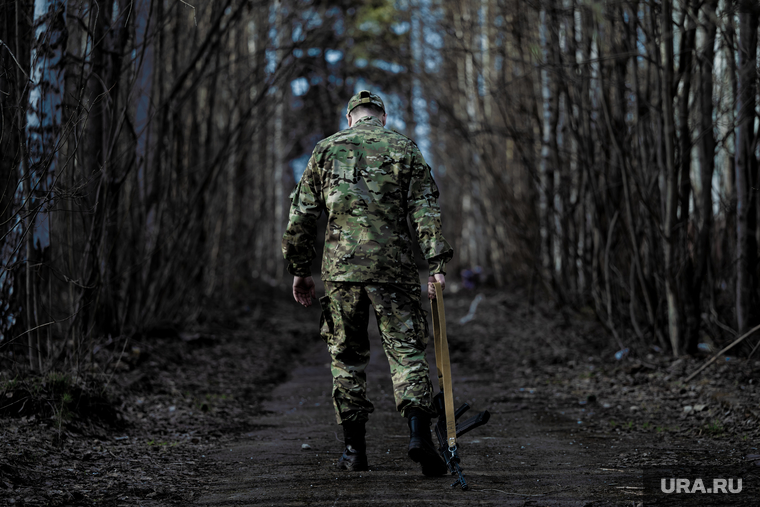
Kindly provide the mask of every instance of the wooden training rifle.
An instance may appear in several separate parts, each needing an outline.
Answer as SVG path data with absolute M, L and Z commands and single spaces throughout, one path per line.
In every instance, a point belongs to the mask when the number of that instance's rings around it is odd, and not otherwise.
M 435 300 L 431 301 L 434 333 L 434 342 L 440 392 L 434 397 L 434 405 L 439 418 L 434 428 L 439 444 L 439 451 L 443 457 L 451 474 L 457 476 L 457 481 L 451 484 L 452 488 L 461 485 L 462 490 L 467 490 L 468 486 L 461 467 L 457 444 L 457 438 L 474 429 L 487 423 L 491 414 L 486 410 L 477 414 L 460 424 L 455 423 L 457 419 L 471 407 L 466 402 L 454 411 L 449 350 L 446 332 L 444 307 L 441 283 L 433 283 L 435 291 Z

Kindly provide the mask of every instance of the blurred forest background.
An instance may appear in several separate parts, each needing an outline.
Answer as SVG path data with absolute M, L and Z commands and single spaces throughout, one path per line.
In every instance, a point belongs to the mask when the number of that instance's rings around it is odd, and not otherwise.
M 0 1 L 0 227 L 2 266 L 0 273 L 0 369 L 82 368 L 96 343 L 120 339 L 150 327 L 202 322 L 205 308 L 235 304 L 261 284 L 290 284 L 280 250 L 291 191 L 317 141 L 345 127 L 345 106 L 353 92 L 367 88 L 384 96 L 390 125 L 417 140 L 440 186 L 445 233 L 457 253 L 447 272 L 455 280 L 463 269 L 480 267 L 488 282 L 498 287 L 524 286 L 580 311 L 594 312 L 620 346 L 678 355 L 695 352 L 700 341 L 722 346 L 759 323 L 758 76 L 758 3 L 754 0 L 372 0 L 323 2 L 319 0 L 116 0 L 108 3 L 85 0 Z

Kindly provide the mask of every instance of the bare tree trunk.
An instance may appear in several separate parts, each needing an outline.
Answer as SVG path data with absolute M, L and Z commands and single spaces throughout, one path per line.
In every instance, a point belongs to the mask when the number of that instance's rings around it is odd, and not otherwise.
M 680 184 L 679 201 L 680 215 L 676 226 L 680 231 L 678 245 L 679 256 L 683 255 L 683 266 L 676 277 L 680 299 L 682 306 L 679 317 L 682 323 L 681 338 L 694 334 L 698 334 L 701 318 L 695 307 L 698 303 L 699 295 L 694 293 L 694 267 L 692 257 L 688 255 L 689 229 L 689 207 L 691 188 L 690 172 L 691 166 L 691 130 L 689 124 L 689 106 L 693 69 L 693 55 L 695 50 L 696 26 L 694 18 L 698 15 L 692 6 L 692 0 L 685 0 L 683 4 L 684 30 L 681 39 L 678 74 L 682 77 L 681 95 L 678 109 L 680 133 Z M 686 343 L 682 342 L 683 352 L 692 353 L 696 351 L 696 342 L 691 350 Z
M 717 29 L 716 10 L 719 0 L 710 0 L 704 4 L 705 34 L 702 49 L 699 55 L 699 88 L 698 92 L 700 136 L 699 148 L 700 188 L 699 201 L 696 207 L 698 229 L 696 234 L 693 282 L 691 288 L 691 293 L 686 296 L 692 299 L 692 313 L 689 323 L 685 346 L 687 354 L 695 352 L 698 344 L 702 307 L 702 288 L 710 257 L 710 239 L 713 220 L 712 199 L 712 181 L 715 164 L 715 141 L 713 123 L 713 72 L 715 56 L 714 47 Z M 707 289 L 711 294 L 714 288 L 708 285 Z
M 34 369 L 43 370 L 40 333 L 32 330 L 38 325 L 38 300 L 41 296 L 40 277 L 32 274 L 32 265 L 40 265 L 50 245 L 50 221 L 49 212 L 53 205 L 53 184 L 58 175 L 58 156 L 64 76 L 66 39 L 66 3 L 59 0 L 36 0 L 34 11 L 34 28 L 36 44 L 31 53 L 31 74 L 32 86 L 30 90 L 26 121 L 27 153 L 21 165 L 22 179 L 25 183 L 26 231 L 26 305 L 30 366 Z
M 246 193 L 246 187 L 243 183 L 246 179 L 246 173 L 251 144 L 250 140 L 252 132 L 250 121 L 245 121 L 240 131 L 240 140 L 234 154 L 231 158 L 227 181 L 227 219 L 225 237 L 225 248 L 223 280 L 225 294 L 230 294 L 233 287 L 232 283 L 236 278 L 238 263 L 235 253 L 242 247 L 242 251 L 247 251 L 243 241 L 236 240 L 235 234 L 246 229 L 246 225 L 244 220 L 246 205 L 245 201 Z M 250 70 L 247 64 L 247 42 L 250 38 L 249 27 L 244 25 L 237 29 L 238 31 L 229 43 L 231 47 L 231 74 L 240 82 L 244 83 Z M 242 86 L 238 91 L 238 97 L 235 109 L 239 120 L 251 107 L 251 93 L 248 87 Z
M 158 288 L 156 281 L 161 263 L 161 250 L 157 244 L 162 233 L 163 214 L 164 210 L 162 181 L 164 169 L 163 154 L 168 121 L 167 117 L 168 113 L 167 108 L 159 106 L 153 124 L 155 140 L 153 153 L 150 161 L 146 161 L 145 182 L 146 191 L 145 208 L 145 223 L 143 227 L 143 242 L 147 259 L 143 272 L 142 283 L 145 288 L 143 297 L 145 302 L 138 320 L 144 322 L 149 308 L 156 303 L 156 292 Z M 155 42 L 154 57 L 156 69 L 151 87 L 159 105 L 163 105 L 166 95 L 166 68 L 164 59 L 166 54 L 166 22 L 163 2 L 156 2 L 156 21 L 158 32 Z
M 30 65 L 30 43 L 24 35 L 30 31 L 27 20 L 31 21 L 28 2 L 4 2 L 0 8 L 0 39 L 5 44 L 0 51 L 0 64 L 4 71 L 0 75 L 0 87 L 7 96 L 0 98 L 0 184 L 0 236 L 0 321 L 0 340 L 10 340 L 12 330 L 26 319 L 21 315 L 26 304 L 23 300 L 22 268 L 24 223 L 22 218 L 24 197 L 22 177 L 24 173 L 22 164 L 25 154 L 21 148 L 25 145 L 25 125 L 24 104 L 28 104 L 28 81 Z M 13 101 L 17 107 L 6 107 Z
M 284 102 L 288 95 L 286 89 L 287 83 L 283 80 L 276 85 L 273 126 L 273 155 L 272 159 L 273 165 L 273 191 L 274 207 L 272 237 L 270 247 L 270 256 L 272 260 L 279 259 L 282 234 L 286 224 L 284 193 L 285 150 L 284 125 Z M 282 65 L 286 52 L 284 47 L 288 39 L 289 30 L 287 30 L 283 17 L 283 0 L 275 0 L 274 5 L 276 16 L 276 27 L 277 35 L 275 44 L 276 60 L 278 66 Z M 269 275 L 278 281 L 283 277 L 283 262 L 272 262 Z
M 736 39 L 735 12 L 730 8 L 722 30 L 725 43 L 722 56 L 727 63 L 727 76 L 730 94 L 728 101 L 730 105 L 727 115 L 733 135 L 724 132 L 724 151 L 726 155 L 726 173 L 722 180 L 726 204 L 724 231 L 724 253 L 725 263 L 731 266 L 727 269 L 723 269 L 726 283 L 736 295 L 736 267 L 735 260 L 737 255 L 736 240 L 736 151 L 736 104 L 738 87 L 737 62 L 734 55 L 737 47 Z M 736 322 L 735 303 L 730 320 Z M 732 152 L 734 156 L 730 156 Z
M 270 251 L 267 244 L 269 236 L 269 231 L 265 225 L 265 214 L 271 207 L 269 196 L 270 169 L 267 164 L 268 142 L 268 101 L 263 101 L 256 106 L 257 112 L 257 128 L 254 139 L 254 150 L 259 155 L 251 160 L 253 176 L 252 192 L 254 205 L 253 214 L 253 222 L 254 226 L 253 235 L 255 239 L 253 246 L 253 262 L 251 266 L 251 271 L 254 277 L 259 278 L 266 272 L 267 261 Z M 269 29 L 267 7 L 260 6 L 255 8 L 254 26 L 255 32 L 253 53 L 254 51 L 256 93 L 262 93 L 257 87 L 263 87 L 266 80 L 266 65 L 267 37 Z
M 744 0 L 740 3 L 739 20 L 738 85 L 736 100 L 736 187 L 737 200 L 736 223 L 737 246 L 736 259 L 737 268 L 736 295 L 736 307 L 737 329 L 740 334 L 745 333 L 757 318 L 757 312 L 752 311 L 757 283 L 754 270 L 757 256 L 756 219 L 755 209 L 757 173 L 757 160 L 755 156 L 755 138 L 754 134 L 757 69 L 756 65 L 758 18 L 758 6 L 753 0 Z
M 203 293 L 205 297 L 211 296 L 216 282 L 217 258 L 214 252 L 218 252 L 221 228 L 221 215 L 215 217 L 213 212 L 214 208 L 214 202 L 207 202 L 208 193 L 204 190 L 201 194 L 197 206 L 196 215 L 200 231 L 198 250 L 208 259 L 202 273 L 203 281 Z M 218 103 L 218 88 L 220 61 L 221 55 L 217 52 L 213 58 L 213 71 L 206 92 L 208 108 L 206 112 L 206 136 L 203 147 L 204 167 L 210 168 L 215 157 L 216 149 L 215 128 Z M 210 235 L 211 241 L 207 241 Z
M 596 229 L 599 223 L 596 185 L 594 177 L 591 172 L 596 162 L 592 133 L 591 118 L 592 103 L 591 96 L 591 67 L 590 63 L 593 42 L 592 34 L 594 30 L 593 14 L 590 7 L 581 7 L 581 49 L 583 61 L 580 80 L 580 108 L 579 112 L 582 116 L 580 122 L 580 137 L 578 141 L 581 147 L 580 151 L 583 155 L 580 161 L 582 165 L 583 177 L 586 182 L 587 193 L 584 197 L 584 208 L 582 216 L 583 225 L 586 230 L 584 237 L 583 265 L 585 282 L 590 294 L 594 293 L 593 280 L 598 277 L 592 266 L 596 263 L 595 248 Z
M 556 273 L 556 261 L 557 243 L 555 221 L 556 208 L 555 203 L 555 179 L 560 173 L 560 161 L 557 129 L 559 121 L 560 89 L 559 82 L 560 78 L 559 31 L 557 20 L 556 7 L 553 0 L 549 0 L 545 5 L 546 19 L 544 25 L 549 35 L 546 50 L 548 68 L 546 75 L 548 93 L 546 122 L 544 136 L 548 150 L 547 157 L 544 161 L 544 193 L 546 206 L 543 225 L 545 231 L 544 244 L 544 268 L 548 279 L 555 291 L 559 290 Z
M 130 207 L 131 212 L 127 218 L 131 232 L 132 254 L 133 258 L 142 258 L 145 254 L 145 233 L 148 197 L 146 184 L 151 162 L 151 144 L 155 138 L 153 125 L 150 120 L 155 111 L 154 105 L 150 99 L 154 94 L 154 72 L 161 63 L 157 61 L 155 45 L 147 43 L 151 37 L 154 8 L 150 4 L 140 3 L 135 6 L 132 17 L 134 25 L 134 44 L 139 50 L 139 66 L 136 70 L 134 87 L 137 98 L 134 111 L 135 147 L 135 167 L 130 182 L 134 189 L 131 198 L 137 205 Z M 141 269 L 129 270 L 129 282 L 125 285 L 126 298 L 124 311 L 130 323 L 138 321 L 145 295 L 146 283 Z
M 663 0 L 661 21 L 662 35 L 661 43 L 663 47 L 663 75 L 661 91 L 662 97 L 663 131 L 663 139 L 665 147 L 664 159 L 664 167 L 666 186 L 666 196 L 664 232 L 665 237 L 664 252 L 667 308 L 669 337 L 673 355 L 677 357 L 681 352 L 681 339 L 680 304 L 676 279 L 678 242 L 677 218 L 678 194 L 678 174 L 674 159 L 674 145 L 675 131 L 673 113 L 673 39 L 672 16 L 672 0 Z
M 656 308 L 653 302 L 651 275 L 645 267 L 647 258 L 657 248 L 651 239 L 656 236 L 652 233 L 652 219 L 645 214 L 647 206 L 639 201 L 634 205 L 632 196 L 636 193 L 634 189 L 647 200 L 647 181 L 655 171 L 651 171 L 653 153 L 650 149 L 652 125 L 650 117 L 642 106 L 650 103 L 649 70 L 653 65 L 646 62 L 646 73 L 643 80 L 639 77 L 641 73 L 638 58 L 631 58 L 632 71 L 631 76 L 635 99 L 635 104 L 632 111 L 636 128 L 635 132 L 638 155 L 634 163 L 629 164 L 632 170 L 623 172 L 624 192 L 629 219 L 636 231 L 631 231 L 631 245 L 635 271 L 644 301 L 650 331 L 656 335 L 661 345 L 665 344 L 657 324 Z M 629 47 L 634 48 L 638 47 L 638 23 L 632 21 L 638 18 L 639 6 L 637 2 L 628 12 Z M 638 220 L 633 221 L 636 209 Z M 631 320 L 637 319 L 632 311 Z M 632 291 L 635 300 L 635 287 L 632 287 Z M 646 90 L 642 90 L 642 81 Z

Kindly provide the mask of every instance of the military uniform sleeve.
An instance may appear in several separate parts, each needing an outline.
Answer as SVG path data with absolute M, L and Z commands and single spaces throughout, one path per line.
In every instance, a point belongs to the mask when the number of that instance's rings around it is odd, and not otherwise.
M 313 153 L 305 171 L 291 197 L 291 204 L 287 228 L 283 236 L 282 245 L 283 256 L 288 262 L 288 272 L 295 276 L 311 276 L 311 264 L 316 255 L 315 244 L 317 232 L 317 221 L 324 206 L 315 155 Z
M 410 215 L 422 253 L 428 261 L 430 274 L 445 273 L 445 263 L 451 260 L 453 256 L 453 250 L 443 236 L 442 229 L 440 208 L 437 202 L 439 192 L 430 169 L 416 145 L 410 144 L 412 171 L 408 199 Z

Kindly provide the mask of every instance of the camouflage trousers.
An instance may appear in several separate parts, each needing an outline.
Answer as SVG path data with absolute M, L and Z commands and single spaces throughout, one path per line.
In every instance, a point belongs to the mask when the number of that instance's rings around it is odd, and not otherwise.
M 432 398 L 433 392 L 425 350 L 427 343 L 427 321 L 420 305 L 421 287 L 417 284 L 374 284 L 325 281 L 326 295 L 319 300 L 322 308 L 321 335 L 326 342 L 332 358 L 331 369 L 333 377 L 332 395 L 338 423 L 349 421 L 366 421 L 374 408 L 366 394 L 366 378 L 365 369 L 369 362 L 370 352 L 368 335 L 369 311 L 373 307 L 381 336 L 384 350 L 389 361 L 397 410 L 404 416 L 408 409 L 417 407 L 433 415 Z

